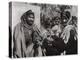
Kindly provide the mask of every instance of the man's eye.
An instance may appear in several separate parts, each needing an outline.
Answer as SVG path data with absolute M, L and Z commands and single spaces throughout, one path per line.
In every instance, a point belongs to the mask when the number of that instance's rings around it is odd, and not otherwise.
M 47 37 L 50 37 L 50 35 L 47 35 Z
M 51 35 L 52 38 L 54 35 Z

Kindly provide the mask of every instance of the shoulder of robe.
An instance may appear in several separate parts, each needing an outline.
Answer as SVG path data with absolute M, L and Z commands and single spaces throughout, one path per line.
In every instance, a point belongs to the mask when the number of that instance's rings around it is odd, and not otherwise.
M 16 39 L 21 35 L 21 31 L 22 31 L 21 27 L 21 23 L 18 23 L 14 28 L 14 33 L 13 34 Z

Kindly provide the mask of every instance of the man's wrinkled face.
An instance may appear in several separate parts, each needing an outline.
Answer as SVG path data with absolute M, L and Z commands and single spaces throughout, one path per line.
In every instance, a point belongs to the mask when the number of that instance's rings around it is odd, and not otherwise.
M 58 20 L 57 18 L 54 22 L 55 25 L 58 25 L 60 22 L 59 18 Z
M 34 21 L 34 16 L 35 15 L 32 14 L 28 15 L 26 21 L 28 25 L 33 25 Z

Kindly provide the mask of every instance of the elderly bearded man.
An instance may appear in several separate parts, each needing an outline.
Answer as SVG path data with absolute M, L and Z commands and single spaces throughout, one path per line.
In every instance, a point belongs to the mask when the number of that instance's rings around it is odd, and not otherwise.
M 36 26 L 34 24 L 34 12 L 33 14 L 32 10 L 28 10 L 28 11 L 24 13 L 21 17 L 21 22 L 15 26 L 17 27 L 14 28 L 13 41 L 14 45 L 13 52 L 13 56 L 15 57 L 19 57 L 17 58 L 22 57 L 32 57 L 34 54 L 34 42 L 36 42 L 32 40 L 34 40 L 33 37 L 33 33 L 35 29 L 36 31 Z M 37 37 L 39 38 L 38 35 Z

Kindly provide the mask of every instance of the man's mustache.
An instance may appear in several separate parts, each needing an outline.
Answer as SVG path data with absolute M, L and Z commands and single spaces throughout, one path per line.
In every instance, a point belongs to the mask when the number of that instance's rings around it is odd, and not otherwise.
M 33 20 L 29 20 L 29 22 L 35 22 Z

